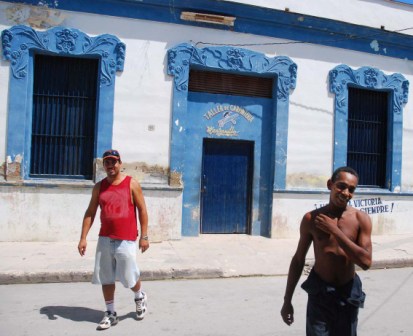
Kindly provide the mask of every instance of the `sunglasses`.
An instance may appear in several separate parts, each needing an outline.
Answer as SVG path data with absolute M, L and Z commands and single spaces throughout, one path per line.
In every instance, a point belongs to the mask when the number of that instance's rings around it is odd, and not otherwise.
M 116 150 L 107 150 L 109 151 L 105 151 L 103 155 L 103 159 L 104 158 L 107 156 L 115 156 L 120 157 L 120 155 L 118 151 Z

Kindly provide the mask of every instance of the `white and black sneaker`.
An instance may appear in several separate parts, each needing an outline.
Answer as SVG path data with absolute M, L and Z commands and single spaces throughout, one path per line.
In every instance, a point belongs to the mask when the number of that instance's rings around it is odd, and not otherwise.
M 147 296 L 145 292 L 142 292 L 142 297 L 138 299 L 135 299 L 136 309 L 137 320 L 142 320 L 144 317 L 146 313 L 147 309 Z
M 108 311 L 106 311 L 104 316 L 102 320 L 98 325 L 97 330 L 104 330 L 109 328 L 112 326 L 116 325 L 119 321 L 119 319 L 116 313 L 117 312 L 112 313 Z

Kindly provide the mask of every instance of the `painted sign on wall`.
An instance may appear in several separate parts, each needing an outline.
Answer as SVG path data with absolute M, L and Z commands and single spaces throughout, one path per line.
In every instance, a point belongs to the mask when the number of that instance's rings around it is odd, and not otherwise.
M 349 205 L 362 211 L 370 215 L 385 213 L 392 213 L 394 206 L 394 202 L 388 202 L 381 199 L 381 197 L 375 197 L 371 198 L 358 199 L 350 200 L 348 204 Z M 314 208 L 318 209 L 328 204 L 326 203 L 316 203 Z
M 235 128 L 239 117 L 242 117 L 250 123 L 254 120 L 254 116 L 244 108 L 236 105 L 223 104 L 219 104 L 214 107 L 206 112 L 203 116 L 208 121 L 218 116 L 219 118 L 216 122 L 217 128 L 213 126 L 206 126 L 206 133 L 210 135 L 221 136 L 234 137 L 238 137 L 239 133 Z

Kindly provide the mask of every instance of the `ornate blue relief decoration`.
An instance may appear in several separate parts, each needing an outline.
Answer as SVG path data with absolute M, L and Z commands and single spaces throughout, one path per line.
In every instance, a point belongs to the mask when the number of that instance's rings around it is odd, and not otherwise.
M 112 85 L 114 81 L 114 77 L 117 71 L 123 71 L 125 55 L 125 44 L 121 42 L 117 37 L 107 34 L 91 37 L 76 29 L 72 29 L 60 27 L 53 28 L 44 32 L 38 32 L 29 27 L 20 25 L 3 31 L 2 33 L 3 59 L 11 61 L 11 68 L 13 76 L 17 79 L 21 79 L 27 76 L 29 58 L 31 50 L 48 53 L 53 53 L 65 56 L 100 56 L 101 60 L 101 66 L 100 81 L 101 85 Z
M 57 27 L 44 31 L 36 31 L 27 26 L 18 25 L 2 31 L 3 59 L 10 61 L 9 99 L 7 125 L 7 142 L 6 155 L 10 157 L 13 162 L 19 158 L 20 172 L 20 178 L 29 179 L 28 169 L 30 162 L 33 97 L 31 91 L 34 75 L 34 54 L 44 54 L 58 56 L 92 58 L 99 59 L 99 78 L 100 84 L 97 104 L 98 108 L 96 124 L 95 151 L 96 156 L 112 145 L 112 135 L 115 81 L 117 71 L 123 71 L 125 56 L 125 45 L 115 36 L 107 34 L 91 37 L 76 29 L 61 27 Z
M 243 49 L 224 46 L 222 47 L 208 47 L 200 49 L 188 44 L 182 44 L 168 51 L 168 74 L 174 76 L 175 86 L 178 91 L 186 91 L 188 88 L 188 82 L 190 67 L 212 68 L 218 70 L 230 72 L 239 72 L 258 74 L 272 74 L 277 75 L 277 98 L 284 101 L 288 98 L 290 91 L 294 89 L 296 84 L 297 66 L 290 58 L 284 56 L 269 58 L 262 54 Z
M 274 57 L 267 57 L 263 54 L 251 50 L 225 46 L 212 46 L 201 48 L 185 43 L 176 46 L 168 50 L 168 74 L 172 76 L 174 81 L 172 111 L 170 169 L 173 182 L 183 187 L 182 235 L 198 235 L 200 222 L 199 218 L 200 200 L 199 185 L 202 162 L 202 143 L 205 138 L 232 138 L 236 136 L 239 140 L 253 141 L 258 148 L 254 155 L 254 181 L 253 194 L 255 195 L 252 201 L 252 217 L 257 219 L 252 220 L 250 233 L 268 235 L 271 230 L 270 215 L 272 196 L 269 191 L 263 194 L 263 189 L 268 190 L 270 186 L 275 190 L 285 189 L 286 181 L 286 160 L 287 154 L 289 95 L 296 85 L 297 66 L 290 58 L 282 56 Z M 202 70 L 270 78 L 274 81 L 272 99 L 256 98 L 252 104 L 252 97 L 238 97 L 222 94 L 214 103 L 202 101 L 202 93 L 188 91 L 190 70 Z M 230 106 L 242 109 L 242 102 L 257 106 L 257 121 L 242 127 L 232 133 L 230 128 L 221 133 L 204 120 L 209 111 L 218 111 L 219 107 Z M 267 137 L 262 141 L 263 127 Z M 201 112 L 197 108 L 202 106 L 206 109 Z M 217 122 L 225 122 L 223 117 Z M 265 159 L 260 155 L 265 152 Z M 264 170 L 263 177 L 259 176 Z M 241 103 L 241 108 L 236 104 Z
M 383 89 L 395 92 L 394 93 L 393 106 L 393 112 L 399 115 L 402 111 L 403 105 L 407 104 L 408 96 L 409 83 L 402 74 L 398 74 L 386 75 L 381 71 L 375 68 L 367 67 L 362 67 L 356 71 L 345 65 L 339 65 L 330 71 L 329 81 L 330 83 L 330 92 L 336 94 L 336 112 L 347 114 L 348 102 L 348 86 L 353 85 L 357 87 L 362 87 L 368 89 Z
M 400 74 L 385 75 L 382 71 L 371 67 L 362 67 L 357 70 L 352 69 L 346 65 L 339 65 L 330 71 L 329 81 L 330 85 L 330 92 L 335 93 L 334 143 L 334 156 L 333 169 L 347 164 L 347 150 L 348 128 L 347 122 L 348 110 L 348 87 L 351 86 L 374 90 L 384 90 L 392 93 L 391 98 L 391 106 L 388 113 L 393 115 L 389 120 L 389 129 L 391 133 L 387 140 L 387 149 L 386 186 L 391 191 L 400 191 L 401 179 L 402 143 L 403 129 L 402 131 L 403 119 L 402 110 L 408 99 L 409 82 Z

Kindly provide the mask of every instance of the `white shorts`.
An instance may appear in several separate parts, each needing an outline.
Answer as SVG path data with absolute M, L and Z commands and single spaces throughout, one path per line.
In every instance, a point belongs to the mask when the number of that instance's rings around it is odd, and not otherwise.
M 98 240 L 96 251 L 94 275 L 93 273 L 92 283 L 101 285 L 114 284 L 116 280 L 120 281 L 126 288 L 131 288 L 135 286 L 140 276 L 140 272 L 136 262 L 136 252 L 137 250 L 136 241 L 122 240 L 117 240 L 100 236 Z

